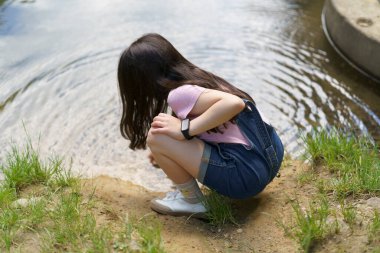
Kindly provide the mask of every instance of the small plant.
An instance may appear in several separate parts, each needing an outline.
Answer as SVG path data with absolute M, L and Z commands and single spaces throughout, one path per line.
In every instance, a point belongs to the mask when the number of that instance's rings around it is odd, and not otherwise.
M 350 204 L 347 204 L 343 201 L 342 200 L 340 205 L 341 209 L 341 212 L 343 216 L 344 221 L 348 224 L 351 229 L 352 230 L 356 220 L 356 211 L 354 207 Z
M 65 168 L 63 164 L 63 159 L 57 156 L 55 156 L 49 159 L 49 178 L 48 185 L 54 189 L 65 187 L 78 187 L 79 181 L 79 177 L 75 177 L 72 172 L 71 167 L 71 162 L 68 168 Z
M 21 218 L 17 210 L 12 208 L 9 208 L 1 211 L 0 217 L 0 247 L 2 243 L 8 251 L 9 251 L 12 244 L 16 235 L 16 231 L 17 231 L 21 224 L 20 223 Z
M 300 185 L 304 185 L 313 181 L 317 179 L 317 178 L 314 172 L 310 171 L 304 171 L 298 175 L 297 180 Z
M 205 193 L 204 204 L 208 210 L 206 213 L 206 217 L 210 224 L 217 226 L 221 226 L 227 223 L 232 223 L 238 225 L 233 212 L 230 202 L 228 198 L 223 196 L 212 190 L 206 188 Z
M 14 189 L 16 193 L 21 191 L 25 187 L 32 185 L 40 184 L 56 188 L 75 185 L 79 182 L 78 178 L 74 177 L 71 171 L 71 167 L 68 169 L 64 168 L 62 158 L 55 156 L 51 158 L 46 162 L 41 161 L 39 152 L 32 146 L 30 138 L 23 149 L 21 149 L 14 145 L 11 149 L 6 158 L 5 164 L 0 165 L 0 170 L 4 175 L 4 181 L 2 184 L 4 191 L 14 191 L 10 189 Z M 0 202 L 1 200 L 1 192 L 0 194 Z
M 47 170 L 46 166 L 43 165 L 39 158 L 39 154 L 33 147 L 29 142 L 24 149 L 20 150 L 14 145 L 11 150 L 6 159 L 6 164 L 1 166 L 0 169 L 4 175 L 4 181 L 3 185 L 7 188 L 14 188 L 18 192 L 23 188 L 29 185 L 41 183 L 46 183 L 49 178 L 49 173 Z
M 89 247 L 87 251 L 88 252 L 108 252 L 110 251 L 110 247 L 109 245 L 112 240 L 113 235 L 110 228 L 108 226 L 104 227 L 101 227 L 97 228 L 93 231 L 90 234 L 90 239 L 91 243 L 89 243 Z
M 26 219 L 24 219 L 24 226 L 26 226 L 31 230 L 38 227 L 43 221 L 44 220 L 46 215 L 47 203 L 46 199 L 42 198 L 34 201 L 31 201 L 28 205 L 23 208 L 19 207 L 20 215 L 23 217 L 29 217 Z
M 282 225 L 285 230 L 286 234 L 298 240 L 301 247 L 305 252 L 309 252 L 317 241 L 321 241 L 328 235 L 332 232 L 335 224 L 330 224 L 326 221 L 330 213 L 329 206 L 327 199 L 322 197 L 320 200 L 310 203 L 308 209 L 303 209 L 300 205 L 298 201 L 293 201 L 292 206 L 295 216 L 295 224 L 292 228 Z
M 369 242 L 376 242 L 380 241 L 380 215 L 378 211 L 377 210 L 374 212 L 374 216 L 371 223 L 369 225 Z
M 4 186 L 0 186 L 0 210 L 5 207 L 9 205 L 15 200 L 17 195 L 16 194 L 15 189 L 6 187 Z
M 134 217 L 131 218 L 127 215 L 124 220 L 124 229 L 119 233 L 118 238 L 113 244 L 113 249 L 117 251 L 128 252 L 142 252 L 161 253 L 165 252 L 163 248 L 161 236 L 161 225 L 158 220 L 154 217 L 149 215 L 143 217 L 138 220 Z
M 146 216 L 139 220 L 139 221 L 135 226 L 140 238 L 140 244 L 143 252 L 164 252 L 163 247 L 162 249 L 161 230 L 161 226 L 157 219 L 156 219 L 152 217 Z

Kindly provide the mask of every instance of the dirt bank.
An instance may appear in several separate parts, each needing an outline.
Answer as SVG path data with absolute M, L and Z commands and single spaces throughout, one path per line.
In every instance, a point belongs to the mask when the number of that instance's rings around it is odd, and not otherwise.
M 237 214 L 238 221 L 241 225 L 228 225 L 219 229 L 211 226 L 203 221 L 181 217 L 172 217 L 153 213 L 149 207 L 149 202 L 152 198 L 165 195 L 162 193 L 150 192 L 141 187 L 119 179 L 102 176 L 91 179 L 82 180 L 83 186 L 83 194 L 90 195 L 95 185 L 95 195 L 98 200 L 103 203 L 107 210 L 103 208 L 96 210 L 97 222 L 113 221 L 118 222 L 117 217 L 122 217 L 128 214 L 140 217 L 150 213 L 157 216 L 162 224 L 162 235 L 165 249 L 169 252 L 287 252 L 294 252 L 298 251 L 297 243 L 284 235 L 283 229 L 277 224 L 278 220 L 285 222 L 291 218 L 292 210 L 289 199 L 297 196 L 301 199 L 307 197 L 308 191 L 305 186 L 301 192 L 297 184 L 296 175 L 303 165 L 299 162 L 290 162 L 281 173 L 281 177 L 274 180 L 264 192 L 253 198 L 241 201 L 233 201 L 233 207 Z

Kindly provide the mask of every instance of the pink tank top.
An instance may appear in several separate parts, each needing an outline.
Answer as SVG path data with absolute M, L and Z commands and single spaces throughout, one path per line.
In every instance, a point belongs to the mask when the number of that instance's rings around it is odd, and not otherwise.
M 168 104 L 172 109 L 179 119 L 183 119 L 188 118 L 192 119 L 197 117 L 199 115 L 188 115 L 196 103 L 199 97 L 206 89 L 202 87 L 194 85 L 183 85 L 171 91 L 168 96 Z M 226 128 L 222 125 L 219 126 L 219 128 L 223 133 L 216 133 L 210 132 L 211 133 L 204 132 L 197 136 L 203 140 L 208 142 L 221 143 L 238 143 L 249 146 L 249 144 L 245 137 L 242 134 L 238 126 L 228 121 L 226 124 Z

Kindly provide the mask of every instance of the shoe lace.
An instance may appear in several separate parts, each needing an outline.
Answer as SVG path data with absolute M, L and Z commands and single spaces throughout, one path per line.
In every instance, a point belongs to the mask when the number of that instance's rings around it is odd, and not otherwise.
M 181 195 L 182 195 L 180 191 L 178 190 L 174 190 L 176 191 L 168 192 L 167 191 L 165 198 L 163 199 L 171 200 L 175 199 Z

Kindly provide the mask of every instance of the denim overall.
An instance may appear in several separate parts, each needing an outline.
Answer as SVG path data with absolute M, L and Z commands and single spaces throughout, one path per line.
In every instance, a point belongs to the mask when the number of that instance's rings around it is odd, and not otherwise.
M 205 147 L 202 158 L 198 180 L 207 186 L 226 196 L 240 199 L 250 197 L 259 193 L 271 182 L 278 172 L 283 159 L 284 151 L 283 145 L 274 128 L 263 121 L 255 105 L 251 101 L 245 100 L 246 106 L 244 110 L 237 115 L 236 122 L 242 133 L 251 145 L 247 146 L 235 143 L 205 143 Z

